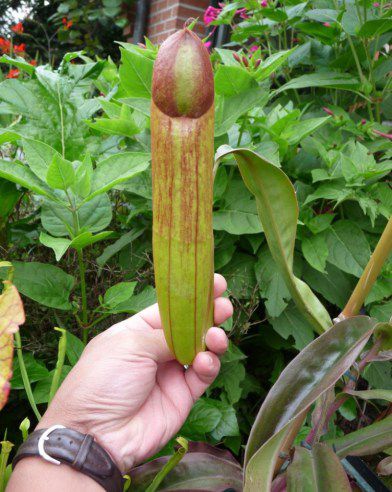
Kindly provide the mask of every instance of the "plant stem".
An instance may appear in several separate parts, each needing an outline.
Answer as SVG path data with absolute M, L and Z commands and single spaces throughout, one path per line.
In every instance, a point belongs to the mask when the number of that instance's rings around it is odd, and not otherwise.
M 33 411 L 38 421 L 41 419 L 41 415 L 37 408 L 35 400 L 32 391 L 26 368 L 23 357 L 21 340 L 20 333 L 16 331 L 15 336 L 15 340 L 16 344 L 15 345 L 17 353 L 19 365 L 24 386 L 27 396 L 28 400 Z
M 380 272 L 384 263 L 389 256 L 392 250 L 392 218 L 390 218 L 373 253 L 360 278 L 351 296 L 339 317 L 339 319 L 343 319 L 357 315 L 370 291 Z
M 180 443 L 180 448 L 171 457 L 157 474 L 154 478 L 152 482 L 146 490 L 146 492 L 153 492 L 157 491 L 159 486 L 168 473 L 180 462 L 185 455 L 188 450 L 188 444 L 187 440 L 179 436 L 176 440 L 179 445 Z
M 65 329 L 56 327 L 55 330 L 61 332 L 61 335 L 58 346 L 58 356 L 55 369 L 52 380 L 49 396 L 49 403 L 51 402 L 59 386 L 62 370 L 64 363 L 66 350 L 67 340 L 66 333 L 67 333 Z
M 85 328 L 85 324 L 86 326 L 88 321 L 87 304 L 86 279 L 85 278 L 85 265 L 83 257 L 83 253 L 82 250 L 77 250 L 78 260 L 79 265 L 80 285 L 82 304 L 82 323 L 83 321 L 82 335 L 83 341 L 86 345 L 88 337 L 88 328 Z
M 1 443 L 0 441 L 1 446 L 0 459 L 0 492 L 4 492 L 7 484 L 7 476 L 6 472 L 9 455 L 13 446 L 14 446 L 11 442 L 7 441 L 2 441 Z

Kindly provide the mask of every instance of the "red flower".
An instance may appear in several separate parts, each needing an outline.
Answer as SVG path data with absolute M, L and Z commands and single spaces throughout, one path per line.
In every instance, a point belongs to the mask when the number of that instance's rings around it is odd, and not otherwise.
M 15 53 L 20 53 L 25 51 L 26 45 L 25 43 L 21 43 L 20 45 L 14 45 L 14 49 Z
M 18 22 L 18 23 L 11 27 L 11 29 L 14 33 L 18 34 L 23 33 L 24 30 L 22 22 Z
M 64 26 L 64 30 L 68 30 L 73 24 L 73 21 L 71 20 L 68 21 L 66 17 L 65 17 L 63 18 L 62 19 L 62 23 Z
M 37 64 L 37 60 L 34 59 L 30 61 L 29 64 L 33 66 L 36 66 Z
M 6 76 L 7 79 L 15 78 L 19 78 L 18 77 L 20 73 L 18 69 L 10 69 L 7 75 Z
M 11 44 L 9 40 L 0 37 L 0 51 L 4 53 L 9 53 Z

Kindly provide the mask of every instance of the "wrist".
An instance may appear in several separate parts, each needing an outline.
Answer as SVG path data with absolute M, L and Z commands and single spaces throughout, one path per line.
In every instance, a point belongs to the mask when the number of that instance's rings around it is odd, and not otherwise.
M 35 430 L 46 429 L 54 425 L 62 425 L 67 428 L 77 431 L 83 434 L 90 434 L 98 444 L 108 453 L 115 464 L 122 474 L 126 473 L 135 465 L 134 454 L 132 447 L 132 443 L 128 440 L 122 444 L 123 434 L 121 430 L 117 431 L 112 429 L 106 429 L 96 424 L 90 424 L 89 419 L 83 418 L 83 415 L 77 416 L 59 404 L 59 402 L 52 402 L 37 426 Z

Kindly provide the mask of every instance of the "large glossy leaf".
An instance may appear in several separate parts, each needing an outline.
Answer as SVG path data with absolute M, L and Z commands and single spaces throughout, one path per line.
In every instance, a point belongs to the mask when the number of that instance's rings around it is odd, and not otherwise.
M 311 450 L 306 449 L 298 446 L 295 450 L 294 458 L 287 471 L 287 492 L 329 492 L 333 489 L 336 492 L 351 492 L 350 484 L 347 476 L 337 456 L 328 445 L 316 443 Z
M 9 380 L 12 375 L 13 343 L 13 335 L 25 321 L 25 316 L 22 302 L 16 288 L 9 280 L 3 282 L 4 285 L 2 294 L 0 296 L 0 411 L 6 403 L 10 387 Z
M 245 456 L 246 469 L 245 492 L 251 492 L 256 491 L 261 492 L 269 490 L 277 458 L 282 445 L 296 421 L 322 393 L 334 385 L 337 380 L 355 361 L 371 335 L 376 321 L 364 316 L 359 316 L 348 319 L 336 324 L 306 347 L 285 369 L 265 399 L 250 433 Z
M 240 466 L 227 451 L 223 451 L 203 443 L 192 443 L 191 441 L 189 452 L 183 457 L 181 462 L 165 477 L 159 488 L 160 492 L 184 491 L 191 492 L 222 492 L 229 488 L 236 492 L 242 491 L 242 471 Z M 154 477 L 161 469 L 170 457 L 165 456 L 157 459 L 135 468 L 131 471 L 132 487 L 132 492 L 144 492 L 152 481 Z
M 384 419 L 354 432 L 345 435 L 334 439 L 329 439 L 326 443 L 332 446 L 339 457 L 343 458 L 348 455 L 360 456 L 364 456 L 378 453 L 392 446 L 392 414 Z
M 295 276 L 293 272 L 293 256 L 296 234 L 298 215 L 298 205 L 294 189 L 290 181 L 284 172 L 252 151 L 244 149 L 232 149 L 227 146 L 222 146 L 217 153 L 218 159 L 232 153 L 239 167 L 244 183 L 255 196 L 258 212 L 271 253 L 293 299 L 301 313 L 307 318 L 317 332 L 321 333 L 331 325 L 331 320 L 324 307 L 306 284 Z

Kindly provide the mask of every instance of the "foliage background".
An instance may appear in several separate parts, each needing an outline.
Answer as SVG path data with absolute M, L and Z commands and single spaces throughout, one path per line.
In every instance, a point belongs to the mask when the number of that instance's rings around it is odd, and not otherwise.
M 22 329 L 25 360 L 36 403 L 42 412 L 48 400 L 51 377 L 56 361 L 58 338 L 52 328 L 59 325 L 69 331 L 63 378 L 77 360 L 83 347 L 81 336 L 88 326 L 91 335 L 155 301 L 151 249 L 151 198 L 149 113 L 151 74 L 157 48 L 147 42 L 146 49 L 120 42 L 121 65 L 76 52 L 61 55 L 67 44 L 60 37 L 54 67 L 47 65 L 32 66 L 30 51 L 11 62 L 8 52 L 1 57 L 7 77 L 9 65 L 19 72 L 0 83 L 0 123 L 1 256 L 15 264 L 15 283 L 24 297 L 28 321 Z M 390 71 L 391 14 L 384 1 L 377 5 L 367 1 L 327 2 L 232 2 L 205 19 L 209 25 L 230 24 L 233 28 L 229 44 L 212 52 L 215 75 L 216 103 L 215 147 L 225 144 L 252 148 L 290 175 L 301 207 L 295 255 L 295 271 L 316 293 L 334 317 L 341 311 L 392 211 L 392 194 L 388 180 L 392 152 L 390 126 L 391 112 Z M 197 402 L 180 434 L 191 439 L 223 444 L 239 455 L 261 401 L 289 360 L 315 337 L 315 332 L 295 307 L 268 251 L 253 198 L 243 184 L 233 160 L 227 158 L 218 169 L 214 185 L 215 270 L 226 276 L 235 309 L 234 319 L 225 325 L 231 339 L 230 351 L 222 358 L 222 371 L 207 395 Z M 8 429 L 8 439 L 18 441 L 18 424 L 27 414 L 35 420 L 28 408 L 19 366 L 16 359 L 10 401 L 0 417 L 1 429 Z M 385 408 L 380 404 L 362 408 L 353 397 L 340 410 L 339 418 L 329 431 L 330 437 L 374 420 Z M 391 263 L 387 264 L 366 302 L 365 311 L 385 321 L 391 316 Z M 392 389 L 390 363 L 374 362 L 367 369 L 362 382 L 364 387 Z M 81 30 L 73 47 L 89 45 Z M 58 8 L 65 9 L 72 2 L 62 2 Z

